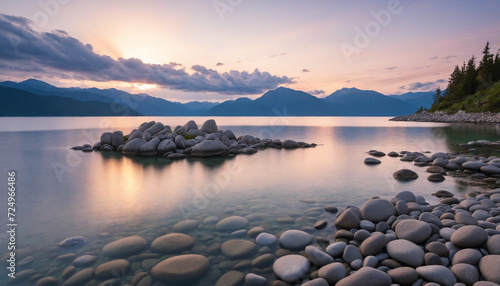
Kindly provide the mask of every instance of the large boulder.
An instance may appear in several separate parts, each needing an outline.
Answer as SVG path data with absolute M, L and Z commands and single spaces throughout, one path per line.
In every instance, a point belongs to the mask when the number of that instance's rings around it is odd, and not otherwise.
M 118 260 L 113 260 L 102 264 L 98 266 L 95 270 L 94 275 L 98 278 L 103 279 L 112 278 L 119 274 L 125 273 L 130 268 L 130 264 L 127 260 L 123 259 L 116 259 Z
M 106 132 L 101 135 L 100 140 L 101 144 L 104 145 L 106 144 L 111 145 L 112 143 L 112 133 L 110 132 Z
M 292 149 L 299 148 L 300 146 L 296 141 L 292 140 L 285 140 L 282 144 L 282 148 L 288 149 Z
M 393 174 L 393 177 L 398 180 L 405 181 L 414 180 L 418 178 L 418 174 L 413 171 L 408 169 L 402 169 L 397 171 Z
M 170 139 L 167 139 L 160 142 L 157 147 L 157 152 L 162 155 L 168 152 L 175 152 L 177 148 L 176 144 Z
M 300 255 L 293 254 L 281 257 L 274 262 L 273 266 L 273 270 L 276 276 L 282 280 L 286 282 L 298 282 L 302 277 L 306 276 L 309 270 L 310 266 L 310 262 L 304 256 Z
M 361 209 L 362 216 L 364 220 L 368 220 L 372 222 L 376 223 L 387 220 L 391 216 L 396 214 L 396 210 L 394 206 L 390 201 L 383 199 L 373 199 L 368 201 L 367 201 Z
M 112 242 L 107 244 L 103 247 L 103 251 L 104 255 L 114 258 L 125 258 L 131 255 L 137 254 L 141 252 L 146 249 L 147 242 L 144 238 L 137 236 L 130 236 Z
M 164 130 L 165 127 L 164 126 L 161 122 L 157 122 L 149 128 L 144 131 L 147 132 L 151 134 L 153 136 L 163 130 Z
M 124 144 L 124 139 L 123 132 L 121 131 L 116 131 L 112 133 L 111 142 L 111 146 L 115 149 L 119 146 L 123 144 Z
M 186 147 L 186 142 L 185 138 L 181 135 L 177 135 L 175 138 L 175 144 L 178 149 L 185 149 Z
M 224 155 L 228 152 L 228 148 L 225 144 L 220 141 L 216 140 L 206 140 L 200 143 L 199 143 L 193 147 L 191 154 L 194 157 L 202 157 L 219 156 Z
M 293 230 L 288 230 L 286 231 L 280 236 L 279 241 L 280 244 L 283 248 L 288 249 L 293 251 L 298 250 L 304 250 L 307 245 L 311 244 L 312 240 L 312 236 L 309 234 L 303 231 L 299 230 L 295 230 L 291 229 Z
M 148 142 L 142 145 L 139 150 L 139 154 L 143 156 L 155 156 L 158 154 L 157 149 L 158 144 L 159 146 L 160 140 L 160 139 L 156 137 L 155 137 Z
M 190 236 L 182 233 L 171 233 L 160 237 L 154 240 L 151 245 L 151 250 L 154 252 L 169 254 L 172 253 L 179 253 L 183 251 L 191 249 L 195 243 L 194 239 Z
M 127 145 L 126 143 L 122 150 L 122 153 L 128 155 L 136 155 L 138 154 L 141 147 L 142 146 L 148 142 L 141 138 L 135 138 L 135 139 L 128 141 Z
M 424 264 L 424 258 L 425 252 L 419 246 L 415 244 L 410 241 L 403 239 L 398 239 L 389 242 L 386 247 L 387 251 L 391 258 L 395 259 L 399 262 L 415 268 Z
M 340 286 L 362 285 L 383 286 L 389 286 L 392 284 L 392 280 L 388 274 L 382 271 L 369 267 L 362 267 L 361 269 L 341 280 L 335 285 Z
M 201 129 L 202 132 L 213 133 L 218 131 L 218 128 L 215 121 L 216 120 L 210 119 L 206 121 L 205 121 L 202 126 Z
M 188 131 L 192 129 L 197 130 L 198 130 L 198 127 L 195 121 L 191 120 L 187 122 L 183 127 Z
M 141 133 L 142 133 L 152 126 L 156 123 L 155 121 L 151 121 L 149 122 L 145 122 L 140 125 L 138 129 Z

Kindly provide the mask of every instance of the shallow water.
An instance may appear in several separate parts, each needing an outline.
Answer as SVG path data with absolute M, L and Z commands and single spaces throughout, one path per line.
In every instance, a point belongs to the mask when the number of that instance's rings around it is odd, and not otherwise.
M 450 176 L 442 183 L 430 183 L 424 168 L 419 168 L 395 158 L 383 157 L 379 166 L 366 166 L 363 161 L 370 149 L 377 149 L 385 152 L 406 150 L 411 151 L 449 152 L 456 150 L 455 144 L 480 139 L 499 140 L 497 126 L 396 122 L 390 122 L 388 118 L 334 117 L 273 118 L 263 117 L 215 118 L 220 129 L 231 129 L 237 135 L 249 134 L 263 138 L 293 139 L 318 144 L 316 148 L 289 150 L 266 149 L 250 156 L 240 155 L 233 158 L 189 159 L 172 162 L 162 158 L 137 158 L 102 152 L 84 153 L 68 149 L 73 146 L 98 141 L 100 134 L 106 131 L 122 130 L 126 134 L 145 120 L 155 120 L 173 126 L 183 124 L 192 118 L 180 117 L 123 118 L 1 118 L 1 174 L 6 185 L 8 171 L 15 170 L 17 182 L 17 246 L 27 250 L 36 259 L 28 268 L 33 268 L 44 274 L 57 276 L 68 264 L 53 259 L 66 251 L 57 247 L 57 242 L 68 237 L 82 235 L 90 240 L 84 247 L 76 249 L 81 254 L 99 254 L 104 244 L 128 235 L 141 235 L 150 242 L 161 235 L 171 232 L 174 224 L 185 219 L 194 219 L 200 222 L 197 230 L 190 233 L 196 240 L 196 245 L 192 252 L 206 254 L 206 246 L 229 239 L 230 234 L 216 232 L 213 226 L 202 224 L 203 219 L 212 215 L 222 218 L 233 215 L 263 214 L 250 224 L 263 227 L 275 234 L 287 229 L 312 226 L 318 218 L 332 215 L 315 211 L 314 207 L 359 205 L 374 195 L 388 198 L 403 190 L 409 190 L 425 196 L 430 203 L 435 202 L 429 194 L 440 189 L 446 189 L 460 196 L 478 187 L 463 188 Z M 391 175 L 400 168 L 414 169 L 420 176 L 416 181 L 405 183 L 395 181 Z M 210 274 L 214 277 L 233 266 L 220 255 L 210 255 L 213 267 Z M 275 218 L 292 217 L 292 223 L 278 223 Z M 0 234 L 2 250 L 7 242 L 6 231 Z M 0 202 L 6 205 L 7 193 L 1 191 Z M 6 208 L 2 207 L 2 216 L 7 224 Z M 194 118 L 200 126 L 206 118 Z M 102 238 L 98 235 L 107 231 L 111 236 Z M 318 235 L 329 236 L 328 231 L 319 231 Z M 0 283 L 5 280 L 6 275 L 1 274 Z M 310 199 L 308 204 L 300 199 Z

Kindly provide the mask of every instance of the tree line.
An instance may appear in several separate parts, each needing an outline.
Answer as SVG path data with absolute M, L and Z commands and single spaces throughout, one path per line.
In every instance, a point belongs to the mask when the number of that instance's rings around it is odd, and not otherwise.
M 482 58 L 477 66 L 476 63 L 477 60 L 474 54 L 468 62 L 464 62 L 462 66 L 456 65 L 452 73 L 451 73 L 447 88 L 443 91 L 438 87 L 434 96 L 434 102 L 431 108 L 431 111 L 445 110 L 455 103 L 463 100 L 467 97 L 474 94 L 479 91 L 488 89 L 495 83 L 500 81 L 500 49 L 494 54 L 490 52 L 490 45 L 488 41 L 482 52 Z

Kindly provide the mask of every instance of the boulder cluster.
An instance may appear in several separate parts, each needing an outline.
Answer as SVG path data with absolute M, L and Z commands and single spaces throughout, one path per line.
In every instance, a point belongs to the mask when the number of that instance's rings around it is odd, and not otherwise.
M 500 123 L 500 113 L 492 113 L 488 112 L 482 113 L 468 113 L 460 109 L 457 113 L 449 114 L 443 111 L 433 112 L 429 112 L 425 111 L 420 113 L 418 113 L 402 116 L 398 116 L 389 120 L 394 121 L 405 121 L 428 122 L 446 122 L 469 123 L 481 123 L 483 124 Z
M 115 151 L 120 152 L 126 155 L 139 156 L 162 156 L 169 159 L 181 159 L 187 156 L 198 157 L 224 156 L 240 154 L 245 154 L 250 155 L 267 148 L 290 149 L 316 147 L 314 143 L 310 144 L 303 142 L 297 142 L 293 140 L 288 140 L 282 141 L 278 139 L 262 139 L 250 135 L 246 135 L 237 137 L 231 130 L 219 130 L 215 121 L 211 119 L 204 122 L 200 129 L 192 119 L 183 126 L 177 126 L 172 130 L 170 126 L 155 121 L 145 122 L 128 134 L 124 136 L 122 131 L 106 132 L 101 135 L 100 141 L 95 143 L 94 145 L 86 144 L 82 146 L 75 146 L 71 148 L 85 152 L 100 151 Z
M 403 151 L 399 153 L 393 152 L 386 154 L 391 157 L 397 157 L 404 162 L 413 162 L 415 166 L 422 167 L 427 167 L 425 171 L 431 174 L 426 178 L 430 181 L 437 182 L 444 181 L 447 174 L 451 174 L 454 176 L 468 176 L 473 179 L 479 179 L 487 183 L 500 185 L 500 157 L 495 156 L 485 157 L 452 153 L 437 152 L 429 156 L 420 152 L 413 152 Z M 394 173 L 394 179 L 405 181 L 417 179 L 418 175 L 414 171 L 407 169 L 401 169 Z M 382 162 L 374 157 L 369 157 L 365 159 L 364 163 L 368 165 L 376 165 Z M 489 141 L 481 140 L 467 143 L 468 146 L 477 146 L 480 144 L 490 144 Z M 387 155 L 380 151 L 373 150 L 368 152 L 371 156 L 382 157 Z

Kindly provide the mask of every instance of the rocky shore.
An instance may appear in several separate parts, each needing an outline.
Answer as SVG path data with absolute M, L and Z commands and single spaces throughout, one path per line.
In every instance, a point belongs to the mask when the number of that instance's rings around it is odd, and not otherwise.
M 172 131 L 171 127 L 160 122 L 151 121 L 142 123 L 139 127 L 128 134 L 124 136 L 123 131 L 107 132 L 102 134 L 99 141 L 92 145 L 88 144 L 71 147 L 75 150 L 80 150 L 84 152 L 101 151 L 114 151 L 123 153 L 124 155 L 141 156 L 162 156 L 168 159 L 182 159 L 188 156 L 195 157 L 232 156 L 239 154 L 245 154 L 250 155 L 267 148 L 289 149 L 317 147 L 315 143 L 310 144 L 303 142 L 297 142 L 293 140 L 265 139 L 257 138 L 251 135 L 245 135 L 237 137 L 231 130 L 219 130 L 215 121 L 211 119 L 206 121 L 202 124 L 201 128 L 192 120 L 188 122 L 183 126 L 176 126 Z
M 100 249 L 86 250 L 85 246 L 94 242 L 80 236 L 66 239 L 59 243 L 59 248 L 65 253 L 51 259 L 60 265 L 58 269 L 50 268 L 47 272 L 57 274 L 52 276 L 30 268 L 18 272 L 16 278 L 9 280 L 8 285 L 124 285 L 142 286 L 161 285 L 217 285 L 280 286 L 295 285 L 316 286 L 381 285 L 404 285 L 489 286 L 500 285 L 500 188 L 482 193 L 470 193 L 460 200 L 447 191 L 437 191 L 433 195 L 441 199 L 439 204 L 429 205 L 423 197 L 408 191 L 401 192 L 389 200 L 373 197 L 360 207 L 347 206 L 338 212 L 336 206 L 316 207 L 317 201 L 305 200 L 300 203 L 312 205 L 304 213 L 307 217 L 321 216 L 314 224 L 297 229 L 290 229 L 276 233 L 261 223 L 257 214 L 233 215 L 222 217 L 209 216 L 202 219 L 188 219 L 175 223 L 168 232 L 158 231 L 159 235 L 138 234 L 110 239 L 111 233 L 101 233 L 100 237 L 105 243 Z M 212 236 L 200 235 L 205 228 L 213 232 Z M 23 261 L 32 262 L 33 258 L 25 257 Z
M 431 113 L 425 111 L 421 113 L 417 113 L 403 116 L 399 116 L 389 119 L 392 121 L 405 121 L 428 122 L 435 122 L 458 123 L 470 123 L 491 124 L 500 123 L 500 113 L 492 113 L 488 112 L 484 113 L 468 113 L 462 110 L 458 112 L 453 114 L 449 114 L 445 112 L 437 112 Z

